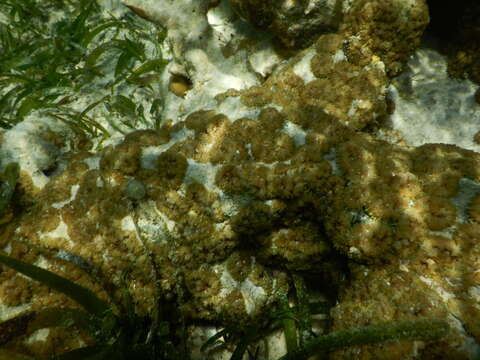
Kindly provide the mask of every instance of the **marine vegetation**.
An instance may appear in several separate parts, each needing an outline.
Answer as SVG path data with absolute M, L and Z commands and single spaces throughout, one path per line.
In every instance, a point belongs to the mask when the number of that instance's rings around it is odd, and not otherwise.
M 9 129 L 33 112 L 60 120 L 68 124 L 74 131 L 84 133 L 92 137 L 110 137 L 112 129 L 123 133 L 142 125 L 155 128 L 159 126 L 158 112 L 161 105 L 161 98 L 151 84 L 166 64 L 160 46 L 166 31 L 128 13 L 121 15 L 104 15 L 96 0 L 67 1 L 61 0 L 42 1 L 28 0 L 0 0 L 0 128 Z M 149 104 L 135 103 L 129 99 L 142 92 L 148 94 Z M 98 117 L 104 117 L 112 128 L 98 121 Z
M 169 359 L 175 360 L 186 359 L 186 355 L 178 341 L 173 342 L 175 335 L 171 333 L 170 324 L 179 327 L 176 321 L 171 318 L 162 320 L 158 311 L 148 316 L 138 316 L 135 312 L 131 298 L 125 293 L 125 303 L 102 300 L 92 291 L 52 272 L 16 259 L 0 253 L 0 263 L 9 267 L 62 293 L 77 302 L 84 309 L 76 308 L 54 308 L 50 307 L 35 311 L 27 311 L 0 324 L 0 347 L 21 336 L 27 336 L 40 329 L 54 327 L 68 327 L 73 326 L 86 333 L 93 339 L 92 344 L 57 355 L 52 355 L 56 360 L 69 359 Z M 36 359 L 24 354 L 15 354 L 8 350 L 0 349 L 0 357 L 5 356 L 11 359 Z M 71 260 L 81 264 L 83 260 L 70 253 Z M 159 303 L 159 307 L 164 308 L 169 305 Z M 168 313 L 172 315 L 176 313 L 169 310 Z
M 161 29 L 145 31 L 140 19 L 131 20 L 131 15 L 102 17 L 96 0 L 54 0 L 42 2 L 31 0 L 0 0 L 0 104 L 0 127 L 10 129 L 35 112 L 65 122 L 76 132 L 106 139 L 114 131 L 126 133 L 133 129 L 148 127 L 158 129 L 160 125 L 159 117 L 162 100 L 154 87 L 155 80 L 165 65 L 160 46 L 165 35 Z M 0 263 L 72 299 L 78 306 L 58 308 L 50 307 L 27 311 L 0 323 L 0 358 L 29 360 L 36 359 L 35 354 L 15 352 L 15 347 L 9 347 L 13 342 L 26 338 L 38 330 L 57 327 L 78 329 L 91 338 L 82 347 L 59 354 L 51 354 L 52 359 L 163 359 L 167 360 L 190 359 L 187 344 L 186 322 L 175 299 L 167 301 L 157 292 L 156 307 L 147 315 L 136 314 L 131 295 L 124 291 L 121 300 L 111 295 L 105 298 L 85 287 L 45 269 L 10 256 L 1 252 Z M 272 313 L 264 314 L 266 321 L 242 326 L 229 325 L 205 342 L 202 348 L 204 352 L 225 348 L 232 349 L 231 360 L 246 358 L 261 360 L 256 342 L 273 331 L 281 331 L 285 334 L 287 352 L 280 360 L 306 359 L 312 355 L 327 355 L 332 350 L 352 346 L 399 340 L 432 340 L 440 338 L 450 332 L 446 319 L 419 319 L 415 321 L 377 324 L 334 332 L 319 335 L 312 330 L 312 316 L 318 314 L 327 316 L 332 305 L 324 302 L 311 303 L 305 294 L 302 277 L 291 272 L 292 292 L 280 301 Z M 0 212 L 7 211 L 13 195 L 18 175 L 18 165 L 6 165 L 0 190 Z M 77 255 L 63 251 L 62 259 L 86 271 L 94 281 L 103 283 L 94 268 Z M 146 190 L 138 182 L 130 182 L 127 191 L 132 200 L 143 199 Z M 131 100 L 135 94 L 144 90 L 152 100 L 147 104 Z M 70 16 L 58 19 L 50 16 L 61 8 Z M 83 104 L 77 102 L 79 95 L 96 94 Z M 106 123 L 98 122 L 100 109 L 105 113 Z M 46 249 L 37 249 L 46 257 L 51 256 Z M 105 283 L 105 294 L 110 293 Z
M 39 329 L 57 326 L 74 326 L 86 332 L 94 339 L 93 344 L 52 357 L 52 359 L 155 359 L 176 360 L 189 358 L 184 331 L 178 331 L 174 326 L 185 327 L 183 322 L 171 317 L 179 314 L 175 311 L 166 317 L 160 318 L 160 310 L 146 317 L 136 315 L 132 306 L 125 306 L 117 303 L 113 305 L 101 299 L 90 290 L 51 272 L 0 253 L 0 263 L 11 268 L 68 296 L 82 306 L 84 310 L 77 308 L 47 308 L 37 311 L 26 312 L 0 323 L 0 347 L 18 337 L 28 335 Z M 241 360 L 248 353 L 249 359 L 257 359 L 258 348 L 252 351 L 252 344 L 261 337 L 278 328 L 282 328 L 286 338 L 287 354 L 278 360 L 295 360 L 306 359 L 313 355 L 327 354 L 329 351 L 349 346 L 370 344 L 395 340 L 434 340 L 446 335 L 450 329 L 447 320 L 423 318 L 415 321 L 384 323 L 340 331 L 317 336 L 311 331 L 306 342 L 300 340 L 306 333 L 302 329 L 311 315 L 309 310 L 314 307 L 301 304 L 290 308 L 286 300 L 277 311 L 270 315 L 269 325 L 265 327 L 248 326 L 243 328 L 232 326 L 226 328 L 210 338 L 202 347 L 202 352 L 210 347 L 222 345 L 221 337 L 227 342 L 236 344 L 230 360 Z M 17 354 L 0 349 L 0 357 L 29 360 L 36 358 L 23 354 Z M 297 291 L 301 285 L 301 279 L 296 277 Z M 169 306 L 159 300 L 159 307 Z M 183 334 L 184 339 L 179 339 L 178 334 Z
M 4 170 L 1 176 L 2 183 L 0 185 L 0 223 L 4 223 L 8 212 L 9 207 L 17 182 L 19 174 L 19 165 L 13 162 L 6 165 Z

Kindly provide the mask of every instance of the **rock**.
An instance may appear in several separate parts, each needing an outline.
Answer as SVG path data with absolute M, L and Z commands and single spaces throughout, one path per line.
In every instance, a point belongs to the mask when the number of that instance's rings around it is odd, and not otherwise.
M 387 122 L 389 127 L 402 133 L 406 144 L 413 146 L 419 146 L 430 143 L 439 143 L 456 145 L 463 148 L 479 152 L 480 146 L 475 142 L 474 135 L 479 129 L 480 109 L 474 100 L 477 86 L 469 80 L 460 81 L 449 76 L 447 59 L 438 52 L 432 49 L 422 48 L 417 51 L 406 64 L 404 72 L 393 80 L 389 87 L 387 97 L 395 103 L 395 110 Z
M 459 286 L 456 290 L 450 292 L 456 285 L 448 286 L 443 277 L 450 270 L 441 271 L 444 262 L 430 263 L 419 261 L 413 261 L 398 265 L 372 267 L 352 264 L 352 283 L 340 297 L 342 301 L 332 311 L 332 315 L 335 319 L 334 330 L 349 328 L 354 324 L 362 326 L 383 322 L 388 319 L 392 321 L 414 319 L 425 316 L 448 319 L 453 330 L 440 342 L 434 344 L 423 341 L 402 341 L 366 346 L 358 346 L 334 352 L 330 359 L 349 359 L 353 358 L 364 359 L 411 359 L 420 357 L 430 359 L 477 359 L 479 352 L 476 333 L 478 326 L 466 318 L 478 312 L 474 309 L 476 300 L 468 300 L 469 304 L 465 303 Z
M 325 284 L 341 293 L 331 313 L 334 330 L 393 320 L 411 320 L 421 317 L 443 317 L 450 320 L 454 329 L 449 337 L 439 341 L 390 343 L 337 351 L 331 358 L 379 358 L 392 359 L 450 353 L 473 359 L 478 349 L 478 292 L 480 193 L 480 154 L 448 144 L 427 144 L 417 147 L 384 141 L 372 129 L 381 125 L 389 110 L 386 96 L 391 76 L 398 73 L 415 47 L 429 17 L 423 1 L 350 1 L 338 33 L 321 35 L 308 47 L 283 60 L 268 39 L 264 41 L 236 17 L 226 2 L 127 0 L 126 4 L 167 27 L 174 60 L 162 79 L 166 92 L 165 121 L 159 130 L 137 130 L 97 153 L 73 151 L 65 155 L 67 164 L 38 191 L 26 194 L 31 204 L 1 238 L 11 255 L 30 261 L 38 260 L 35 251 L 18 244 L 23 240 L 45 248 L 65 250 L 85 258 L 108 276 L 116 288 L 126 288 L 133 296 L 137 313 L 146 314 L 155 306 L 156 280 L 163 296 L 178 297 L 185 318 L 209 320 L 224 324 L 258 322 L 288 291 L 288 270 L 321 276 Z M 48 301 L 48 295 L 31 296 L 19 290 L 14 299 L 0 298 L 1 303 L 35 308 Z M 190 78 L 192 88 L 181 97 L 168 92 L 170 73 Z M 19 178 L 21 185 L 33 181 L 28 175 Z M 238 7 L 254 5 L 254 1 L 233 3 Z M 259 10 L 268 12 L 267 1 Z M 239 38 L 228 35 L 231 29 Z M 275 54 L 273 61 L 264 55 Z
M 433 25 L 431 32 L 433 36 L 440 40 L 438 48 L 447 55 L 448 63 L 448 74 L 454 78 L 461 79 L 467 78 L 478 85 L 480 84 L 480 33 L 478 20 L 480 15 L 480 6 L 476 0 L 462 0 L 461 3 L 441 5 L 432 1 L 429 5 L 432 13 L 435 14 L 437 20 Z
M 384 62 L 387 74 L 391 77 L 398 75 L 408 59 L 419 45 L 421 36 L 429 21 L 428 9 L 425 0 L 355 0 L 350 6 L 339 30 L 351 36 L 352 43 L 346 46 L 346 52 L 349 56 L 353 56 L 367 47 Z
M 321 33 L 334 32 L 336 31 L 342 19 L 343 13 L 343 0 L 322 0 L 306 1 L 302 0 L 284 1 L 232 0 L 231 5 L 242 18 L 261 29 L 269 31 L 276 35 L 285 46 L 290 47 L 305 47 L 311 44 L 314 39 Z

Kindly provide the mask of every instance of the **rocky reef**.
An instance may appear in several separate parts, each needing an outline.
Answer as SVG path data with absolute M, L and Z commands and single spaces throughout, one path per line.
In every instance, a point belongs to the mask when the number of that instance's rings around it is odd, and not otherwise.
M 165 26 L 173 57 L 162 79 L 166 98 L 161 130 L 137 130 L 94 153 L 86 140 L 65 151 L 66 140 L 52 131 L 30 136 L 47 153 L 42 161 L 26 161 L 21 149 L 7 148 L 9 133 L 3 134 L 3 162 L 20 162 L 19 201 L 22 210 L 6 227 L 1 238 L 2 246 L 10 255 L 36 264 L 46 260 L 24 242 L 81 256 L 109 275 L 115 285 L 129 289 L 139 313 L 152 310 L 155 288 L 153 268 L 158 269 L 158 287 L 167 296 L 182 296 L 182 310 L 187 318 L 217 321 L 223 324 L 253 321 L 289 291 L 288 271 L 315 274 L 339 293 L 331 313 L 333 331 L 381 322 L 412 320 L 421 317 L 449 318 L 454 331 L 440 342 L 398 342 L 351 348 L 332 352 L 331 359 L 393 359 L 440 358 L 447 353 L 458 359 L 478 357 L 480 336 L 480 154 L 451 144 L 407 145 L 401 135 L 382 127 L 392 109 L 387 93 L 392 77 L 398 75 L 417 47 L 430 16 L 424 0 L 284 1 L 281 6 L 271 1 L 256 1 L 124 0 L 125 4 L 140 15 Z M 14 309 L 37 308 L 46 302 L 63 304 L 67 301 L 7 270 L 0 273 L 0 317 L 5 320 Z M 49 263 L 50 268 L 63 272 L 101 293 L 100 289 L 64 264 Z M 171 77 L 188 79 L 189 86 L 172 93 Z M 38 174 L 57 160 L 59 170 L 50 177 Z M 299 11 L 313 16 L 291 26 Z M 243 21 L 251 21 L 260 31 Z

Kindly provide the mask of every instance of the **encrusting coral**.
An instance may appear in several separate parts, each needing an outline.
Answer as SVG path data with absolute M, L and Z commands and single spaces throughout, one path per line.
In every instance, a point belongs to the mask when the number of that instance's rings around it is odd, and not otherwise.
M 480 339 L 479 278 L 479 240 L 480 154 L 451 145 L 432 144 L 416 147 L 394 144 L 376 138 L 367 129 L 388 114 L 385 96 L 390 75 L 397 73 L 412 51 L 429 19 L 426 4 L 419 0 L 397 10 L 401 1 L 359 1 L 347 9 L 340 32 L 320 36 L 313 44 L 279 66 L 262 84 L 220 92 L 215 97 L 215 107 L 196 108 L 179 119 L 168 119 L 160 130 L 133 131 L 117 144 L 108 146 L 98 153 L 84 151 L 70 154 L 68 165 L 41 190 L 30 192 L 31 178 L 20 169 L 20 180 L 30 204 L 1 239 L 12 255 L 24 258 L 25 248 L 18 240 L 79 254 L 111 277 L 116 286 L 125 285 L 134 298 L 138 312 L 148 312 L 153 305 L 150 253 L 158 269 L 161 292 L 184 296 L 183 309 L 187 317 L 228 322 L 253 320 L 288 291 L 286 269 L 325 273 L 326 281 L 337 281 L 344 270 L 334 253 L 347 257 L 352 280 L 339 283 L 340 295 L 332 314 L 334 330 L 386 321 L 412 320 L 421 316 L 448 317 L 457 328 L 447 340 L 436 343 L 397 342 L 335 351 L 332 358 L 413 358 L 417 353 L 471 355 Z M 0 288 L 1 304 L 13 304 L 4 288 L 12 285 L 2 275 Z M 397 30 L 408 34 L 408 43 L 385 43 L 385 38 L 402 39 Z M 396 26 L 377 26 L 385 11 Z M 48 294 L 30 295 L 30 303 L 46 301 Z M 185 101 L 192 101 L 197 83 L 193 75 L 192 94 L 186 92 Z

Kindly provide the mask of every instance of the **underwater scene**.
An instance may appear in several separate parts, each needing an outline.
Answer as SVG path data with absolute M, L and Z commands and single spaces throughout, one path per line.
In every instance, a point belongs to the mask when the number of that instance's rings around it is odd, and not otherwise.
M 0 0 L 0 360 L 89 359 L 208 360 L 480 359 L 480 2 L 463 0 L 447 5 L 431 0 Z

